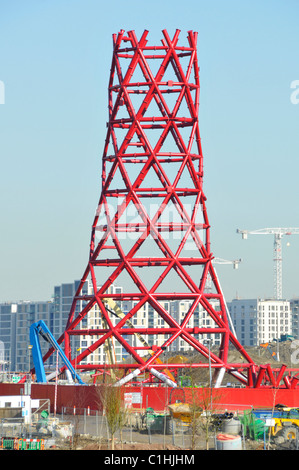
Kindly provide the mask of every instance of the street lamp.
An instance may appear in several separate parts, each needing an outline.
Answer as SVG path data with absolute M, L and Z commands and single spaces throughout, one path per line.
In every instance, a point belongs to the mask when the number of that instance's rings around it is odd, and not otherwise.
M 74 379 L 76 383 L 77 371 L 77 356 L 76 354 L 75 361 L 75 377 Z M 75 350 L 78 352 L 80 352 L 82 348 L 80 347 Z
M 209 370 L 209 378 L 210 388 L 212 388 L 212 379 L 211 362 L 211 339 L 207 338 L 204 341 L 204 343 L 208 344 L 208 352 Z
M 209 368 L 209 372 L 210 390 L 210 402 L 211 412 L 212 410 L 212 378 L 211 361 L 211 340 L 210 338 L 206 338 L 204 342 L 208 344 L 208 350 Z
M 28 358 L 29 370 L 29 374 L 30 376 L 31 364 L 31 351 L 33 347 L 30 343 L 28 346 Z

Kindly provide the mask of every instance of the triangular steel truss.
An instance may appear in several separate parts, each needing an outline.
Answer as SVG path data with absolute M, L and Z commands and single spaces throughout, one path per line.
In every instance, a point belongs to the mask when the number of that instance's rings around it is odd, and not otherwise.
M 213 265 L 213 257 L 210 247 L 210 228 L 203 189 L 203 160 L 198 119 L 200 85 L 196 45 L 197 33 L 189 30 L 185 47 L 179 44 L 180 30 L 176 31 L 172 39 L 164 29 L 160 46 L 149 46 L 146 30 L 138 41 L 134 31 L 122 32 L 113 36 L 113 57 L 109 85 L 109 120 L 103 155 L 101 195 L 93 224 L 88 264 L 74 299 L 63 337 L 66 355 L 80 369 L 122 368 L 130 379 L 136 371 L 158 374 L 169 367 L 163 351 L 170 350 L 178 339 L 205 358 L 191 367 L 208 367 L 207 358 L 214 370 L 234 373 L 240 366 L 245 373 L 238 376 L 246 383 L 246 369 L 252 366 L 253 362 L 230 329 L 224 298 Z M 88 362 L 88 357 L 110 340 L 121 346 L 131 359 L 120 364 Z M 91 338 L 91 343 L 77 354 L 72 355 L 70 337 L 79 335 Z M 83 322 L 95 306 L 99 311 L 102 322 L 100 326 L 91 330 Z M 240 364 L 230 364 L 228 360 L 229 345 L 236 348 L 242 358 Z M 116 318 L 106 301 L 111 301 L 121 308 L 126 301 L 123 317 Z M 219 354 L 212 353 L 203 339 L 208 337 L 212 344 L 219 337 Z M 178 307 L 183 301 L 187 307 L 182 317 L 168 307 L 175 302 Z M 142 310 L 153 319 L 150 325 L 147 316 L 144 326 L 138 322 L 137 315 Z M 132 339 L 137 333 L 147 340 L 138 346 Z M 208 320 L 204 325 L 196 320 L 203 311 Z M 83 293 L 83 288 L 88 278 L 91 286 L 89 294 Z M 172 369 L 190 367 L 190 364 L 171 364 Z M 205 290 L 208 274 L 211 279 L 213 289 Z M 124 288 L 120 293 L 112 289 L 116 285 Z M 77 310 L 80 302 L 83 308 Z

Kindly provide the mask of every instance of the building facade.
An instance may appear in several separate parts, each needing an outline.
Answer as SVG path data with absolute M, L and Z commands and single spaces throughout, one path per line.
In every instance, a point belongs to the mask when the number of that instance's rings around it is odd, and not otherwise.
M 53 312 L 53 301 L 21 301 L 11 303 L 0 303 L 0 339 L 3 343 L 3 355 L 5 364 L 3 368 L 7 371 L 29 372 L 33 365 L 30 347 L 29 333 L 31 324 L 43 319 L 49 325 Z M 46 352 L 49 347 L 41 344 L 42 352 Z
M 299 298 L 294 298 L 290 300 L 290 304 L 292 319 L 292 335 L 294 338 L 295 339 L 299 339 Z
M 33 363 L 30 348 L 29 331 L 32 323 L 42 320 L 46 323 L 55 338 L 59 338 L 65 329 L 72 302 L 80 281 L 76 281 L 55 286 L 53 299 L 49 301 L 25 301 L 5 303 L 0 303 L 0 333 L 1 355 L 0 360 L 1 370 L 27 372 L 33 367 Z M 233 328 L 240 343 L 245 346 L 257 346 L 263 343 L 270 342 L 284 335 L 293 335 L 295 339 L 299 338 L 299 298 L 290 301 L 267 299 L 235 299 L 228 303 L 228 309 Z M 130 319 L 134 327 L 146 329 L 158 326 L 163 328 L 164 321 L 150 305 L 146 304 Z M 188 301 L 165 301 L 162 306 L 165 310 L 169 311 L 177 323 L 181 324 L 190 306 Z M 215 326 L 210 315 L 209 316 L 199 304 L 188 323 L 189 327 L 209 328 Z M 86 317 L 84 327 L 90 330 L 106 328 L 105 323 L 100 313 L 99 308 L 96 304 Z M 90 364 L 103 364 L 109 361 L 107 343 L 93 352 L 88 358 Z M 128 354 L 121 344 L 114 340 L 109 344 L 112 348 L 114 360 L 118 363 L 128 360 Z M 83 336 L 73 336 L 71 345 L 73 350 L 84 350 L 91 345 L 90 335 Z M 149 346 L 161 347 L 168 338 L 168 334 L 162 335 L 144 334 L 144 339 Z M 145 344 L 137 334 L 130 334 L 127 341 L 142 355 L 148 354 Z M 190 345 L 179 337 L 170 345 L 170 350 L 174 352 L 186 352 L 192 349 Z M 221 335 L 200 333 L 195 337 L 201 342 L 210 341 L 211 345 L 220 346 Z M 135 304 L 124 300 L 118 302 L 118 306 L 124 314 L 128 313 Z M 111 286 L 108 294 L 119 294 L 123 293 L 123 288 L 118 286 Z M 48 349 L 49 344 L 40 340 L 43 355 Z M 91 292 L 91 286 L 87 281 L 84 292 L 88 296 Z M 116 315 L 112 315 L 111 320 L 114 325 L 120 320 Z M 54 367 L 54 354 L 47 365 Z M 85 305 L 77 305 L 80 310 Z M 212 307 L 217 310 L 217 303 Z
M 292 335 L 292 322 L 290 302 L 285 300 L 264 299 L 235 299 L 228 303 L 228 307 L 237 338 L 242 345 L 247 346 L 258 346 L 263 343 L 270 342 L 279 338 L 283 335 Z

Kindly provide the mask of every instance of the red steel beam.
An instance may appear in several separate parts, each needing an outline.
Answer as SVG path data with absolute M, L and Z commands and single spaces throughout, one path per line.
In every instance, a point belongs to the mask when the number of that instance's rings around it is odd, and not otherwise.
M 172 38 L 165 29 L 159 46 L 148 44 L 148 31 L 144 31 L 139 40 L 134 31 L 121 31 L 113 36 L 113 51 L 110 75 L 108 104 L 109 116 L 102 160 L 101 192 L 98 206 L 92 226 L 89 259 L 73 302 L 64 332 L 58 342 L 64 342 L 66 355 L 78 369 L 87 370 L 119 367 L 128 373 L 136 368 L 146 372 L 156 369 L 174 368 L 207 368 L 207 363 L 168 364 L 163 357 L 163 351 L 170 351 L 176 339 L 182 341 L 194 351 L 211 360 L 211 367 L 216 370 L 223 368 L 229 373 L 240 372 L 240 381 L 250 386 L 261 386 L 267 370 L 258 367 L 230 330 L 224 299 L 214 267 L 210 239 L 210 227 L 203 188 L 203 158 L 198 118 L 200 85 L 197 52 L 197 32 L 188 31 L 186 46 L 179 45 L 180 31 L 176 30 Z M 112 340 L 120 345 L 136 364 L 112 364 L 88 362 L 90 355 L 103 347 L 105 342 Z M 135 320 L 143 307 L 154 316 L 156 324 L 152 326 L 127 328 L 126 322 Z M 121 307 L 123 302 L 130 303 L 124 317 L 116 321 L 104 302 L 111 298 Z M 190 302 L 182 319 L 172 314 L 163 302 Z M 106 325 L 91 329 L 82 326 L 96 307 Z M 72 353 L 71 342 L 84 335 L 91 342 L 80 354 Z M 154 337 L 157 344 L 134 346 L 133 339 L 136 334 Z M 215 343 L 217 334 L 221 339 L 218 353 L 208 349 L 203 340 L 206 335 Z M 229 363 L 228 354 L 231 345 L 241 354 L 242 362 L 237 364 Z M 195 316 L 204 311 L 211 325 L 195 324 Z M 171 282 L 163 287 L 170 275 L 176 276 L 182 288 Z M 161 269 L 148 286 L 150 273 L 153 268 Z M 143 248 L 150 239 L 152 244 L 146 253 L 142 253 Z M 212 291 L 206 289 L 208 275 L 212 281 Z M 115 292 L 114 285 L 123 286 L 123 292 Z M 86 293 L 86 281 L 90 281 L 90 291 Z M 268 376 L 274 382 L 274 377 L 268 368 Z M 145 356 L 141 354 L 151 349 L 151 355 Z

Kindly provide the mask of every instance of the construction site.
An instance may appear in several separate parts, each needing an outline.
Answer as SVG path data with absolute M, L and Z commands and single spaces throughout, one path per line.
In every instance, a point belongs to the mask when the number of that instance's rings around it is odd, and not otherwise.
M 299 429 L 299 370 L 293 367 L 291 357 L 294 350 L 292 338 L 248 348 L 242 345 L 235 334 L 220 282 L 215 269 L 216 262 L 211 245 L 211 232 L 204 190 L 204 164 L 199 125 L 199 66 L 197 52 L 197 33 L 189 30 L 184 39 L 178 29 L 172 37 L 163 29 L 160 44 L 151 44 L 147 29 L 138 39 L 134 31 L 121 31 L 113 35 L 113 47 L 108 89 L 109 120 L 102 158 L 101 191 L 91 230 L 89 256 L 64 329 L 56 339 L 45 322 L 40 321 L 30 326 L 30 342 L 34 364 L 30 376 L 24 375 L 18 383 L 0 383 L 0 396 L 24 396 L 28 394 L 23 387 L 30 382 L 30 399 L 46 400 L 49 413 L 75 415 L 81 409 L 109 414 L 103 390 L 108 389 L 111 396 L 119 392 L 121 402 L 134 418 L 133 429 L 152 441 L 154 433 L 164 433 L 170 441 L 161 448 L 182 449 L 182 443 L 173 437 L 187 425 L 191 437 L 194 423 L 201 423 L 202 429 L 213 429 L 214 449 L 244 449 L 244 438 L 248 430 L 253 443 L 270 436 L 278 442 L 297 445 Z M 276 236 L 277 280 L 275 297 L 281 299 L 279 242 L 286 232 Z M 168 306 L 171 301 L 186 302 L 187 307 L 180 318 L 173 316 Z M 145 327 L 137 326 L 136 318 L 142 309 L 152 317 Z M 174 348 L 178 341 L 188 344 L 188 352 Z M 98 317 L 98 322 L 90 328 L 88 320 L 91 315 Z M 122 361 L 117 361 L 115 350 L 125 351 Z M 209 321 L 203 325 L 199 320 L 202 310 Z M 7 438 L 2 448 L 18 445 Z M 185 448 L 196 448 L 191 438 Z M 113 290 L 112 285 L 124 286 L 121 291 Z M 48 366 L 50 358 L 54 359 L 55 369 Z M 239 231 L 245 239 L 249 232 Z M 275 355 L 279 344 L 279 360 Z M 43 354 L 45 342 L 48 350 Z

